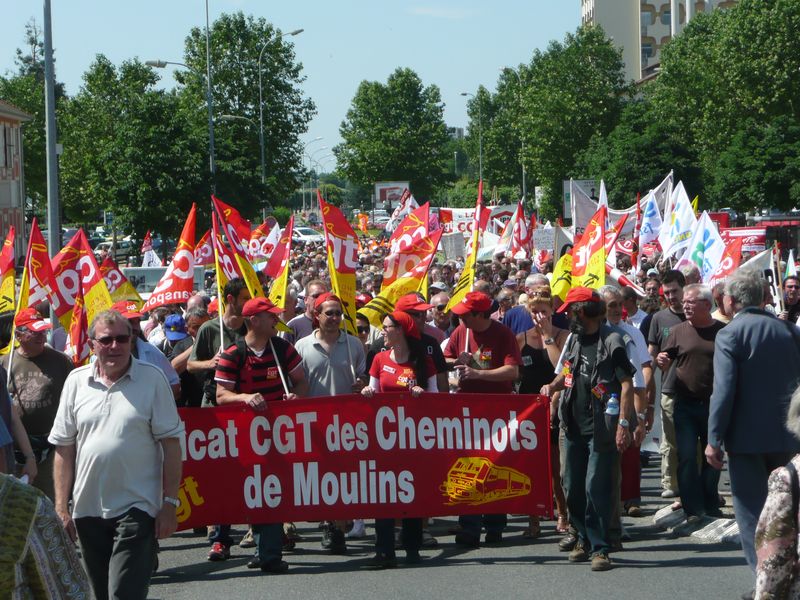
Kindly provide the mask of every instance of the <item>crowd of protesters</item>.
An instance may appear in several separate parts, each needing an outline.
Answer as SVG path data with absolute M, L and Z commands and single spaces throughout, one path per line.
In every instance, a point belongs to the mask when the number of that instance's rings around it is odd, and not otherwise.
M 47 323 L 48 305 L 0 317 L 0 345 L 6 346 L 13 330 L 19 343 L 9 374 L 0 378 L 0 471 L 22 475 L 41 491 L 24 496 L 32 510 L 53 500 L 72 574 L 68 577 L 45 556 L 34 556 L 22 547 L 13 560 L 27 563 L 51 597 L 77 597 L 91 585 L 96 598 L 114 597 L 123 586 L 131 597 L 146 597 L 149 574 L 157 565 L 157 540 L 174 532 L 180 465 L 175 453 L 181 426 L 175 407 L 194 408 L 239 403 L 261 412 L 270 401 L 358 392 L 368 398 L 390 391 L 542 394 L 551 398 L 551 454 L 558 551 L 598 572 L 612 569 L 610 554 L 624 550 L 622 516 L 642 516 L 640 446 L 661 411 L 661 497 L 687 516 L 675 532 L 688 535 L 720 516 L 724 500 L 717 490 L 724 451 L 728 454 L 733 504 L 748 565 L 757 573 L 758 588 L 745 596 L 766 597 L 787 578 L 769 552 L 783 539 L 757 522 L 767 498 L 770 471 L 785 464 L 800 448 L 800 443 L 785 427 L 786 412 L 800 374 L 800 283 L 795 276 L 783 280 L 784 311 L 776 315 L 762 276 L 743 269 L 712 289 L 702 283 L 696 266 L 680 271 L 654 256 L 631 276 L 645 296 L 628 287 L 572 288 L 564 299 L 551 294 L 553 262 L 499 256 L 478 263 L 472 290 L 448 312 L 450 295 L 464 265 L 463 257 L 436 261 L 429 270 L 428 295 L 403 295 L 377 328 L 358 313 L 356 338 L 342 332 L 343 301 L 332 294 L 324 244 L 296 244 L 284 310 L 264 298 L 252 298 L 242 279 L 228 280 L 219 299 L 213 278 L 187 304 L 162 307 L 145 316 L 125 301 L 98 315 L 90 328 L 93 363 L 75 370 L 64 356 L 65 332 Z M 255 550 L 246 567 L 277 575 L 290 569 L 283 556 L 300 540 L 294 523 L 253 524 L 241 541 L 233 538 L 231 524 L 214 524 L 195 532 L 208 537 L 207 560 L 226 561 L 234 544 Z M 404 548 L 407 562 L 419 563 L 424 549 L 440 543 L 427 531 L 428 518 L 375 520 L 374 569 L 396 566 L 396 548 Z M 506 514 L 461 515 L 454 544 L 471 549 L 504 542 Z M 357 275 L 357 308 L 369 303 L 381 290 L 386 245 L 364 237 Z M 323 523 L 323 546 L 334 554 L 347 554 L 347 540 L 366 536 L 365 521 Z M 156 417 L 145 424 L 108 406 L 117 395 L 133 400 Z M 531 516 L 522 536 L 531 539 L 541 534 L 539 517 Z M 88 579 L 80 572 L 69 539 L 79 540 Z M 285 382 L 261 375 L 277 367 L 287 377 Z M 785 479 L 770 481 L 770 491 L 786 492 Z M 17 484 L 0 474 L 0 491 Z M 630 261 L 624 256 L 618 266 L 629 273 Z M 277 333 L 280 320 L 288 325 L 288 333 Z M 0 516 L 7 509 L 0 494 Z M 10 582 L 0 575 L 0 588 Z

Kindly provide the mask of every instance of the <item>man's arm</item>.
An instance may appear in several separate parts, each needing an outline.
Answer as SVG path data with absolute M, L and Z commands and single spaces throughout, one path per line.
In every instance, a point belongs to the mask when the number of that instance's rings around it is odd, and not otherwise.
M 74 523 L 68 508 L 68 504 L 70 499 L 74 480 L 76 453 L 76 446 L 72 444 L 63 446 L 56 446 L 55 451 L 53 472 L 55 499 L 55 509 L 67 533 L 73 542 L 77 541 L 77 535 Z
M 163 453 L 162 482 L 164 495 L 173 498 L 177 498 L 181 480 L 182 464 L 181 451 L 178 438 L 171 437 L 160 440 Z M 163 539 L 172 535 L 177 528 L 177 507 L 170 503 L 164 501 L 155 519 L 155 532 L 158 539 Z
M 498 368 L 485 370 L 477 369 L 464 365 L 457 364 L 456 368 L 460 373 L 460 380 L 480 380 L 494 382 L 498 382 L 515 381 L 518 377 L 518 365 L 504 365 Z
M 288 394 L 286 399 L 293 399 L 299 397 L 303 397 L 308 396 L 309 386 L 305 376 L 305 372 L 301 365 L 298 365 L 294 370 L 289 373 L 289 378 L 292 384 L 292 390 L 291 394 Z
M 190 345 L 185 351 L 178 355 L 174 357 L 171 361 L 173 367 L 179 375 L 183 374 L 187 369 L 188 362 L 192 352 L 192 348 Z
M 620 406 L 620 414 L 621 418 L 626 418 L 629 422 L 634 417 L 634 395 L 632 382 L 632 378 L 627 377 L 620 380 L 621 387 Z M 619 452 L 623 452 L 627 449 L 631 442 L 631 437 L 629 428 L 619 424 L 617 428 L 616 437 L 616 444 Z
M 35 455 L 31 446 L 30 441 L 16 406 L 11 406 L 11 434 L 16 444 L 25 457 L 25 465 L 23 468 L 23 474 L 27 474 L 29 478 L 29 482 L 32 483 L 37 475 L 38 471 Z
M 705 452 L 706 459 L 713 468 L 721 469 L 724 455 L 722 449 L 723 441 L 729 425 L 735 396 L 735 385 L 738 378 L 738 364 L 734 355 L 734 341 L 730 335 L 726 335 L 726 329 L 722 329 L 718 334 L 715 341 L 715 349 L 713 359 L 713 369 L 714 373 L 713 390 L 710 402 L 708 426 L 708 442 Z

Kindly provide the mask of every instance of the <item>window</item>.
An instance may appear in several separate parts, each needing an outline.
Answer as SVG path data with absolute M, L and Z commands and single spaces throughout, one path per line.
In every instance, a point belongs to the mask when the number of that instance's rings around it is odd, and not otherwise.
M 665 25 L 671 25 L 671 10 L 667 10 L 661 13 L 661 23 Z

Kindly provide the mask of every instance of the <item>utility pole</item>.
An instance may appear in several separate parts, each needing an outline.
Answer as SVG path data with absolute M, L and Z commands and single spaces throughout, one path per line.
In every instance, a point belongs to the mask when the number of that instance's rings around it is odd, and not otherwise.
M 44 0 L 44 44 L 45 78 L 46 141 L 47 199 L 48 252 L 52 258 L 61 250 L 61 228 L 58 180 L 58 162 L 56 150 L 56 145 L 55 84 L 50 0 Z

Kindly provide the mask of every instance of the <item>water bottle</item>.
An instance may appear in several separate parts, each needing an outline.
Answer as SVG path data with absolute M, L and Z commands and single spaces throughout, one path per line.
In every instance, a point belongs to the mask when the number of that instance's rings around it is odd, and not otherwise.
M 620 412 L 620 404 L 618 394 L 612 393 L 607 403 L 605 413 L 610 416 L 619 416 Z

